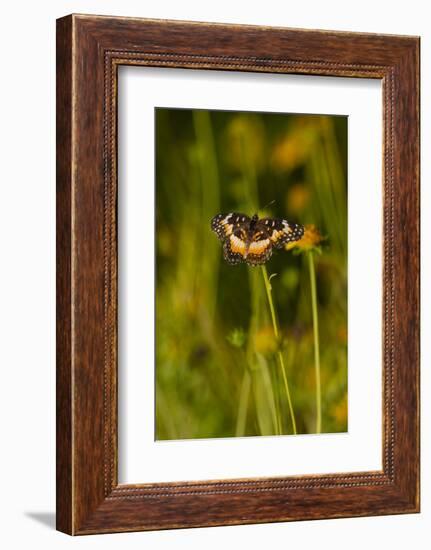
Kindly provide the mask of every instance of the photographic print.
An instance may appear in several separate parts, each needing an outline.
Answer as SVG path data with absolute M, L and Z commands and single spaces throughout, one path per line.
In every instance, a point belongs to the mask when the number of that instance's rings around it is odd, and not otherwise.
M 405 36 L 71 14 L 57 21 L 57 167 L 56 456 L 56 529 L 76 535 L 412 513 L 420 512 L 420 299 L 420 184 L 420 38 Z
M 156 313 L 156 389 L 156 440 L 169 440 L 310 434 L 346 432 L 348 412 L 347 361 L 347 116 L 162 108 L 155 110 L 156 154 Z

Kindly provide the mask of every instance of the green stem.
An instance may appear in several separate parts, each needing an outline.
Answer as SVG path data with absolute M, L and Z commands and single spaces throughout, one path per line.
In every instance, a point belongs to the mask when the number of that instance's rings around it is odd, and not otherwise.
M 220 181 L 215 141 L 210 112 L 203 110 L 192 110 L 195 134 L 201 195 L 200 217 L 199 226 L 203 227 L 219 208 L 220 202 Z M 214 322 L 218 289 L 218 279 L 220 255 L 218 245 L 209 232 L 204 232 L 201 237 L 201 249 L 195 247 L 195 254 L 204 253 L 207 261 L 195 263 L 199 268 L 197 275 L 197 282 L 202 298 L 202 303 L 206 306 L 200 310 L 204 326 L 208 328 L 209 338 L 213 337 L 212 330 Z
M 277 341 L 277 346 L 279 343 L 279 330 L 271 291 L 272 289 L 268 275 L 265 265 L 263 265 L 262 270 L 264 282 L 272 319 L 274 334 Z M 277 355 L 282 373 L 288 404 L 292 422 L 292 426 L 293 434 L 297 435 L 296 422 L 291 399 L 286 373 L 283 356 L 280 350 L 278 350 Z
M 236 429 L 235 436 L 244 436 L 245 432 L 246 425 L 248 404 L 251 384 L 251 377 L 249 372 L 245 369 L 241 386 L 237 418 Z
M 314 352 L 315 373 L 316 389 L 316 433 L 321 433 L 322 414 L 321 395 L 320 363 L 319 338 L 318 316 L 315 269 L 313 251 L 307 251 L 309 269 L 311 289 L 312 314 L 313 320 Z

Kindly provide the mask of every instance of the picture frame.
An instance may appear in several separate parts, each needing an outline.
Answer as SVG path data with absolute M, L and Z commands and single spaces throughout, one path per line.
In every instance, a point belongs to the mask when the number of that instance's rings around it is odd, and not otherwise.
M 370 34 L 80 15 L 71 15 L 57 20 L 57 454 L 57 529 L 71 535 L 116 532 L 408 513 L 419 513 L 419 37 Z M 382 470 L 375 471 L 227 480 L 164 482 L 127 485 L 118 483 L 118 380 L 117 331 L 118 327 L 117 188 L 117 78 L 119 65 L 192 69 L 380 79 L 383 91 L 383 302 L 382 306 L 383 408 Z

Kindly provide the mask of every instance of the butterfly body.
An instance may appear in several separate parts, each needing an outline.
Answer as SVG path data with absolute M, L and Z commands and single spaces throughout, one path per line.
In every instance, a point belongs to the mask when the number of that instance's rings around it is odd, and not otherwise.
M 303 226 L 289 222 L 283 219 L 263 218 L 259 219 L 257 213 L 251 217 L 241 213 L 217 214 L 211 221 L 211 227 L 223 244 L 223 251 L 225 260 L 232 265 L 244 262 L 251 266 L 262 265 L 270 259 L 274 248 L 282 248 L 286 243 L 298 240 L 302 237 L 304 230 Z

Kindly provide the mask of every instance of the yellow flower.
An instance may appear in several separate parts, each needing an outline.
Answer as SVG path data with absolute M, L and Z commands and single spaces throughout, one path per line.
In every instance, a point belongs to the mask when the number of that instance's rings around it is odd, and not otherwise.
M 274 336 L 274 332 L 272 327 L 269 326 L 260 328 L 255 334 L 254 339 L 254 348 L 257 353 L 271 353 L 276 351 L 277 347 L 277 342 Z
M 286 250 L 290 250 L 296 248 L 300 250 L 305 251 L 311 250 L 315 248 L 322 242 L 323 238 L 318 230 L 313 223 L 305 226 L 304 235 L 300 240 L 293 242 L 288 243 L 284 246 Z
M 337 337 L 340 342 L 344 344 L 347 344 L 348 335 L 347 331 L 347 327 L 345 325 L 341 325 L 343 326 L 338 327 L 337 332 Z
M 315 142 L 319 138 L 320 132 L 319 121 L 321 117 L 308 116 L 298 116 L 293 119 L 287 131 L 276 142 L 270 158 L 272 169 L 278 172 L 290 171 L 305 163 L 307 159 L 313 150 Z
M 332 407 L 331 414 L 336 421 L 340 424 L 344 424 L 343 425 L 347 424 L 347 397 L 346 395 L 341 398 L 341 399 L 336 405 Z
M 266 162 L 265 147 L 265 129 L 259 117 L 250 113 L 234 117 L 226 129 L 225 140 L 226 145 L 225 150 L 226 159 L 232 167 L 242 169 L 244 163 L 248 163 L 258 172 L 262 169 Z
M 310 191 L 305 184 L 297 183 L 289 188 L 287 199 L 287 205 L 291 212 L 298 213 L 304 210 L 304 209 L 310 201 L 311 195 Z
M 276 144 L 272 153 L 271 160 L 273 169 L 278 171 L 287 170 L 291 170 L 304 161 L 305 153 L 301 144 L 287 136 Z

